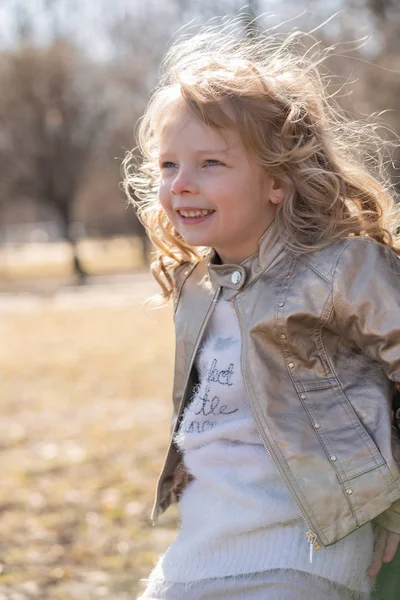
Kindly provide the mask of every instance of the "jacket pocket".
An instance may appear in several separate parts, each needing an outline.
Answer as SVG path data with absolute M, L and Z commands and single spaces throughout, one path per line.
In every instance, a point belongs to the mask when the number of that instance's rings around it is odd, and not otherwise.
M 312 421 L 313 427 L 326 454 L 329 461 L 336 472 L 338 479 L 343 483 L 363 474 L 387 464 L 386 463 L 374 440 L 363 425 L 351 404 L 339 386 L 333 384 L 334 380 L 328 379 L 318 382 L 304 382 L 299 385 L 299 396 L 304 408 Z

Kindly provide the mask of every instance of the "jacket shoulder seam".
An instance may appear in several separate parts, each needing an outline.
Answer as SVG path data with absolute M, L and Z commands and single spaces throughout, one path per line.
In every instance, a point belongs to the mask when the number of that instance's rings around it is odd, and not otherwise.
M 306 255 L 304 254 L 297 254 L 293 253 L 297 259 L 308 267 L 316 274 L 323 279 L 326 283 L 331 284 L 332 284 L 332 280 L 329 278 L 328 273 L 319 263 L 318 266 L 314 264 L 310 261 L 306 260 Z
M 362 240 L 370 243 L 377 244 L 376 240 L 362 236 L 355 236 L 348 240 L 340 250 L 337 256 L 333 262 L 331 269 L 329 271 L 323 267 L 322 262 L 317 260 L 307 260 L 308 254 L 306 253 L 294 253 L 300 261 L 307 265 L 311 269 L 318 275 L 322 278 L 329 284 L 333 285 L 333 282 L 337 267 L 338 263 L 340 260 L 343 254 L 349 246 L 357 242 L 357 240 Z M 288 249 L 289 253 L 291 251 Z

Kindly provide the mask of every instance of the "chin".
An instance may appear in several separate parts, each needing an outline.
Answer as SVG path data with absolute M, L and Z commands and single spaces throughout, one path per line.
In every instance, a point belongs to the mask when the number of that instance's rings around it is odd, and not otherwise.
M 208 239 L 204 236 L 189 235 L 185 235 L 181 234 L 183 239 L 188 245 L 193 246 L 205 247 L 209 247 L 213 246 L 213 242 L 209 239 Z

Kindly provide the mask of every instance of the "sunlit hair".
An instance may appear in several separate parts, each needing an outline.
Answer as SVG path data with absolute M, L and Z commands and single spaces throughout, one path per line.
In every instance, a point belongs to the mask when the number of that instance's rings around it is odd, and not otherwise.
M 334 240 L 351 236 L 368 236 L 400 252 L 399 231 L 399 215 L 394 198 L 394 192 L 386 173 L 383 149 L 385 144 L 377 131 L 377 126 L 367 120 L 361 123 L 347 120 L 327 90 L 328 75 L 323 73 L 324 62 L 329 53 L 320 51 L 318 42 L 311 46 L 310 35 L 296 32 L 284 36 L 268 31 L 244 36 L 236 22 L 217 26 L 206 27 L 191 37 L 182 38 L 172 45 L 163 62 L 164 74 L 158 87 L 153 94 L 138 128 L 137 142 L 143 157 L 139 164 L 133 151 L 126 156 L 123 165 L 125 191 L 134 204 L 156 250 L 151 270 L 162 289 L 162 296 L 168 300 L 174 288 L 172 273 L 181 263 L 198 261 L 209 250 L 189 246 L 171 224 L 157 198 L 160 175 L 158 157 L 160 132 L 179 103 L 183 103 L 203 123 L 221 132 L 225 129 L 237 130 L 244 146 L 267 172 L 285 182 L 288 190 L 286 198 L 277 208 L 276 223 L 287 244 L 297 251 L 307 251 L 325 246 Z

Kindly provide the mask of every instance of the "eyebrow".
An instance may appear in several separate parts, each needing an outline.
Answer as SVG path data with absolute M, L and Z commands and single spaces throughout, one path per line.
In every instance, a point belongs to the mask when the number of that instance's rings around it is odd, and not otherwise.
M 209 149 L 205 149 L 203 150 L 199 150 L 194 152 L 194 154 L 199 155 L 207 154 L 205 155 L 214 154 L 226 155 L 230 153 L 230 149 L 223 150 Z M 168 151 L 168 150 L 164 152 L 159 154 L 160 159 L 174 153 L 173 152 L 172 150 Z

